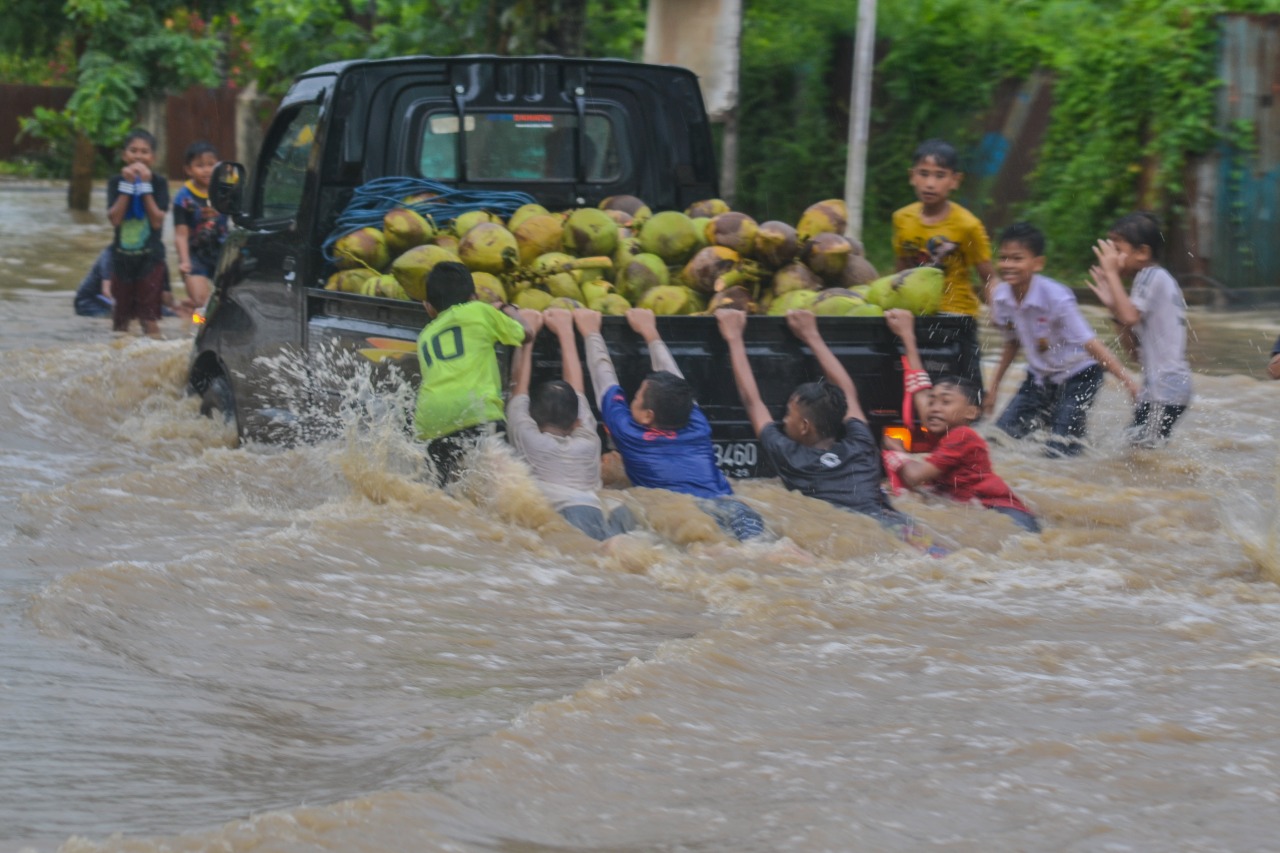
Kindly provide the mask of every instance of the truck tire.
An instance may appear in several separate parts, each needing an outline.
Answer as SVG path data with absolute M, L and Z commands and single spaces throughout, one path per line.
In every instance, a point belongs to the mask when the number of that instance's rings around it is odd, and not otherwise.
M 209 379 L 201 396 L 200 411 L 201 415 L 209 417 L 220 417 L 224 423 L 235 423 L 235 410 L 233 393 L 229 382 L 225 376 L 219 375 Z

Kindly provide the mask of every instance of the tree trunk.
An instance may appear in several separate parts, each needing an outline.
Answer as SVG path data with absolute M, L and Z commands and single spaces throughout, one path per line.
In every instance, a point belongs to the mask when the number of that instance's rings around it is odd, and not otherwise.
M 74 145 L 71 172 L 71 179 L 68 190 L 68 209 L 87 211 L 90 206 L 95 156 L 94 144 L 84 134 L 76 134 Z
M 542 23 L 541 31 L 538 35 L 539 40 L 550 53 L 565 56 L 579 57 L 584 55 L 586 0 L 541 0 L 538 5 L 539 13 L 536 19 Z

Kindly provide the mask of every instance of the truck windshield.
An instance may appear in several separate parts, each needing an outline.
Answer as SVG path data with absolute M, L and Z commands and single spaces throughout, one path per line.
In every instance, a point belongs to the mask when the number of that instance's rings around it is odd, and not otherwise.
M 538 181 L 571 182 L 577 180 L 576 159 L 578 118 L 575 114 L 536 112 L 478 112 L 465 115 L 467 180 L 487 182 Z M 457 152 L 458 116 L 451 112 L 432 112 L 423 123 L 418 162 L 421 176 L 433 180 L 457 180 Z M 585 117 L 585 136 L 582 154 L 587 182 L 608 183 L 619 179 L 621 170 L 618 137 L 612 117 L 603 113 L 588 113 Z

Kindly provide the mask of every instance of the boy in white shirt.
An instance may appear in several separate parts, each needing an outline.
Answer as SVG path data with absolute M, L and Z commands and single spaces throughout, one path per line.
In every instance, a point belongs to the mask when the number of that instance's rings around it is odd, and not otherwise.
M 1072 290 L 1041 274 L 1045 263 L 1043 233 L 1030 223 L 1014 223 L 1001 234 L 997 269 L 1001 280 L 992 293 L 991 321 L 1004 333 L 1005 344 L 997 370 L 982 408 L 985 415 L 994 411 L 997 388 L 1019 350 L 1025 351 L 1028 375 L 996 425 L 1014 438 L 1021 438 L 1046 425 L 1052 434 L 1045 448 L 1049 456 L 1070 456 L 1082 452 L 1088 411 L 1103 381 L 1103 368 L 1114 374 L 1134 396 L 1138 387 L 1113 354 L 1097 338 L 1081 314 Z

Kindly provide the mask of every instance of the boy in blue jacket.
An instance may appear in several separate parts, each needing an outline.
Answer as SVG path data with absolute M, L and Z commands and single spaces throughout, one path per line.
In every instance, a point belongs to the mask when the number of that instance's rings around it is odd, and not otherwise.
M 574 321 L 584 340 L 589 370 L 602 419 L 620 453 L 629 479 L 637 486 L 664 489 L 691 495 L 722 529 L 740 541 L 767 535 L 763 520 L 755 510 L 733 497 L 733 490 L 716 463 L 709 422 L 693 399 L 693 392 L 658 333 L 652 310 L 632 308 L 625 313 L 630 327 L 646 341 L 653 371 L 647 376 L 629 404 L 620 385 L 601 332 L 601 313 L 582 307 L 574 311 Z

